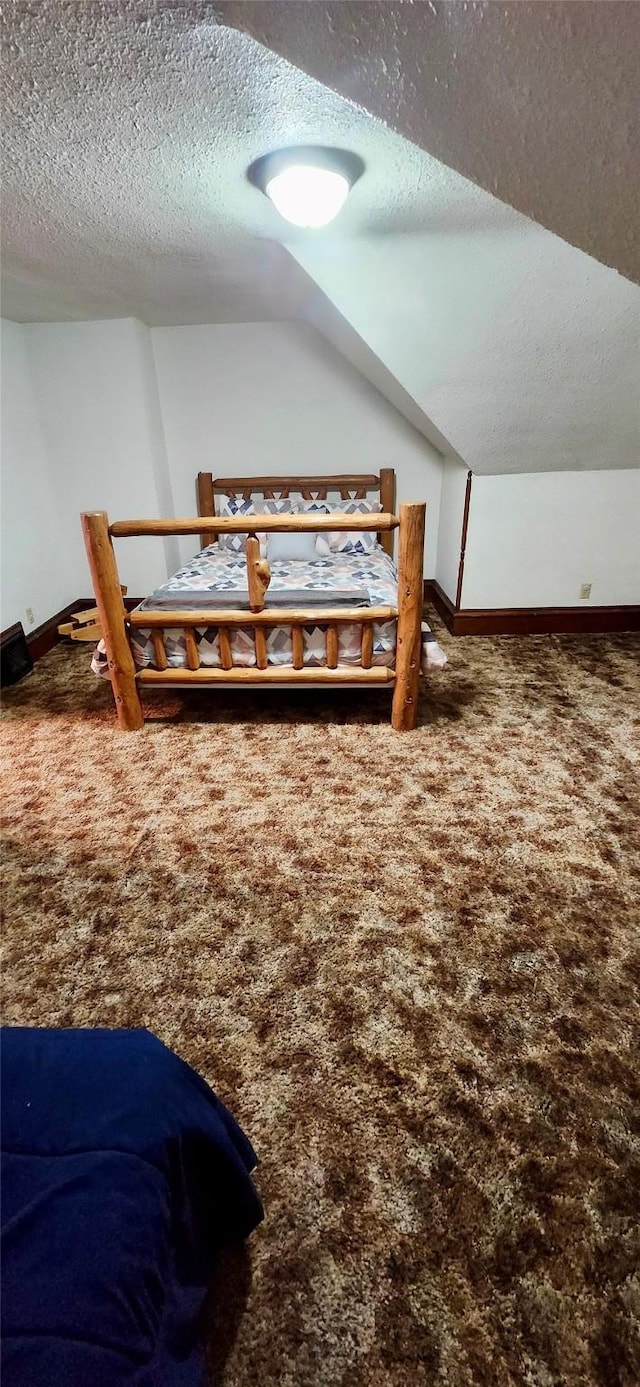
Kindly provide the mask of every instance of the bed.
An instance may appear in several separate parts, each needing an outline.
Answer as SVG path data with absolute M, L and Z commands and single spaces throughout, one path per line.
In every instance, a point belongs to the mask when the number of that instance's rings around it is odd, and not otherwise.
M 120 727 L 138 730 L 145 722 L 140 694 L 145 687 L 294 684 L 392 689 L 392 725 L 399 731 L 415 727 L 420 672 L 445 660 L 422 617 L 425 503 L 404 504 L 395 515 L 395 473 L 388 468 L 378 475 L 346 475 L 321 477 L 215 478 L 207 472 L 197 478 L 198 517 L 172 520 L 138 520 L 109 523 L 105 512 L 84 513 L 81 518 L 104 642 L 93 667 L 111 679 Z M 199 533 L 202 548 L 186 565 L 131 612 L 125 610 L 112 540 L 139 535 L 190 535 Z M 394 560 L 394 531 L 399 536 L 397 566 Z
M 256 1159 L 248 1139 L 202 1078 L 147 1031 L 7 1028 L 2 1031 L 2 1380 L 6 1387 L 160 1387 L 201 1387 L 204 1380 L 202 1312 L 220 1249 L 243 1241 L 262 1219 L 262 1208 L 249 1175 Z

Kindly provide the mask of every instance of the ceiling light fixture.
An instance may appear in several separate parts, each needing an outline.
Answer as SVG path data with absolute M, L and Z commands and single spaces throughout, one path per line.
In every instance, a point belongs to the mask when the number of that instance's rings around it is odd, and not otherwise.
M 340 211 L 353 185 L 364 171 L 364 164 L 360 157 L 348 151 L 320 146 L 301 146 L 280 150 L 261 156 L 248 169 L 248 179 L 269 198 L 283 218 L 300 227 L 317 228 L 327 225 Z

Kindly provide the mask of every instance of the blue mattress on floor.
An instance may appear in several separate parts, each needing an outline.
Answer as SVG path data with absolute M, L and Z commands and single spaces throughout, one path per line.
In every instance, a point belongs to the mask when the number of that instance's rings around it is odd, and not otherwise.
M 148 1031 L 3 1029 L 0 1034 L 2 1070 L 2 1387 L 202 1387 L 203 1373 L 200 1315 L 218 1249 L 246 1238 L 262 1218 L 262 1207 L 248 1175 L 256 1161 L 250 1142 L 204 1081 Z

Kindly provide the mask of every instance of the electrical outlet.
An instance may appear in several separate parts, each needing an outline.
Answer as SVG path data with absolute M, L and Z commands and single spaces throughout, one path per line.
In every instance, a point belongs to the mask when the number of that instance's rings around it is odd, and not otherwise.
M 589 599 L 591 594 L 591 583 L 583 583 L 580 588 L 580 599 Z
M 28 624 L 33 625 L 35 622 L 35 618 L 33 609 L 31 607 L 27 607 L 25 613 Z

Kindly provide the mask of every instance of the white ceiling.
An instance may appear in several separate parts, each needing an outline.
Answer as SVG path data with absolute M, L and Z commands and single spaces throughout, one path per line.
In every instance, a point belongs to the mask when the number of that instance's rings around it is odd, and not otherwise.
M 310 317 L 428 435 L 455 449 L 469 466 L 483 472 L 637 465 L 638 421 L 633 385 L 637 364 L 639 289 L 563 243 L 246 35 L 216 23 L 211 5 L 120 0 L 117 9 L 109 3 L 16 0 L 8 16 L 2 72 L 5 158 L 3 312 L 19 320 L 135 316 L 152 325 Z M 314 142 L 342 144 L 363 156 L 367 168 L 334 226 L 320 233 L 293 232 L 244 176 L 254 157 L 283 143 Z
M 44 0 L 37 6 L 17 0 L 11 13 L 2 73 L 4 129 L 3 308 L 6 316 L 27 320 L 134 314 L 150 324 L 255 320 L 299 316 L 301 278 L 277 243 L 287 229 L 271 203 L 246 180 L 247 167 L 258 154 L 287 143 L 319 142 L 345 145 L 361 154 L 368 168 L 340 218 L 339 236 L 421 228 L 490 225 L 503 219 L 503 208 L 374 119 L 243 34 L 210 21 L 190 22 L 169 8 L 140 19 L 151 6 L 127 2 L 120 7 Z
M 222 0 L 217 7 L 225 21 L 249 33 L 328 86 L 360 104 L 428 152 L 533 219 L 630 278 L 640 280 L 640 226 L 638 216 L 638 187 L 640 180 L 640 4 L 622 0 L 442 0 L 311 0 Z

